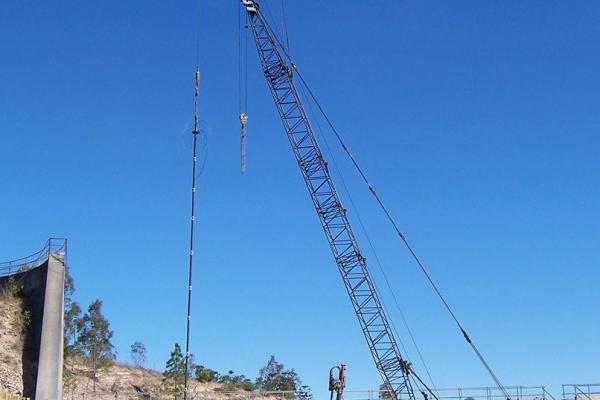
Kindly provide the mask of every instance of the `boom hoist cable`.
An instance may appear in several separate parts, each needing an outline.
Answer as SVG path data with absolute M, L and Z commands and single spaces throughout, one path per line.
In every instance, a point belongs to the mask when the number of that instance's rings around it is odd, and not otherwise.
M 259 10 L 258 2 L 249 0 L 241 0 L 252 29 L 263 71 L 300 168 L 332 250 L 377 367 L 395 400 L 403 390 L 411 400 L 415 397 L 409 377 L 415 376 L 417 388 L 421 384 L 433 397 L 438 398 L 412 370 L 411 365 L 402 358 L 378 295 L 369 275 L 365 259 L 361 253 L 329 174 L 327 164 L 322 155 L 292 78 L 289 63 L 339 141 L 341 145 L 387 218 L 453 319 L 464 337 L 496 384 L 510 400 L 510 396 L 464 328 L 453 311 L 387 208 L 344 142 L 289 55 L 285 47 L 278 39 Z M 373 321 L 377 322 L 378 331 L 371 330 Z M 378 346 L 385 337 L 385 350 Z M 369 304 L 369 314 L 365 312 L 365 304 Z M 358 293 L 365 298 L 358 298 Z
M 352 154 L 346 144 L 326 113 L 300 72 L 296 64 L 291 63 L 302 84 L 306 89 L 312 99 L 334 133 L 344 152 L 349 158 L 370 192 L 389 221 L 400 240 L 402 241 L 423 274 L 459 329 L 464 338 L 473 350 L 477 357 L 496 384 L 509 400 L 510 396 L 501 382 L 479 350 L 466 330 L 463 326 L 436 284 L 423 263 L 406 237 L 399 228 L 399 226 L 383 202 L 381 198 Z
M 408 362 L 403 358 L 377 291 L 369 272 L 365 258 L 362 254 L 330 174 L 327 163 L 324 158 L 295 86 L 291 71 L 283 55 L 284 49 L 277 42 L 270 27 L 260 12 L 257 2 L 249 0 L 240 0 L 246 11 L 264 74 L 294 154 L 312 200 L 362 330 L 378 370 L 390 392 L 392 399 L 396 400 L 401 396 L 411 400 L 415 400 L 412 380 L 415 373 Z M 433 398 L 437 398 L 432 391 L 424 385 Z
M 319 121 L 314 112 L 310 102 L 308 102 L 307 107 L 316 124 L 319 135 L 319 139 L 323 142 L 339 178 L 345 193 L 349 201 L 363 234 L 374 257 L 375 263 L 385 282 L 387 288 L 394 302 L 396 309 L 399 313 L 409 336 L 427 376 L 428 376 L 430 385 L 439 397 L 437 390 L 430 372 L 402 309 L 385 271 L 382 263 L 363 221 L 360 213 L 347 186 L 342 172 L 338 166 L 335 156 L 326 137 L 323 133 Z M 393 321 L 394 320 L 390 320 L 391 326 L 395 334 L 407 360 L 410 361 L 407 350 L 404 345 Z M 300 86 L 303 97 L 308 98 L 303 86 Z
M 471 337 L 463 326 L 436 284 L 423 263 L 406 237 L 399 228 L 399 226 L 383 202 L 381 198 L 350 151 L 339 132 L 335 127 L 304 78 L 296 64 L 292 62 L 290 55 L 286 52 L 285 48 L 278 39 L 274 36 L 275 40 L 282 50 L 283 53 L 298 77 L 302 85 L 307 91 L 310 97 L 317 107 L 319 111 L 323 116 L 327 124 L 333 132 L 341 146 L 344 152 L 349 158 L 363 181 L 390 223 L 399 238 L 407 248 L 412 257 L 442 303 L 459 329 L 462 335 L 497 386 L 503 393 L 507 399 L 510 399 L 508 392 L 483 355 L 473 341 Z

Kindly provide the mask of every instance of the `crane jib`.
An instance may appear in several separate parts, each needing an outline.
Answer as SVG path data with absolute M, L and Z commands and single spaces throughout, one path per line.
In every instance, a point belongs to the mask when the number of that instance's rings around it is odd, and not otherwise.
M 249 24 L 252 30 L 262 68 L 280 117 L 331 249 L 377 368 L 384 381 L 384 387 L 390 391 L 393 398 L 397 399 L 401 394 L 411 400 L 416 399 L 409 379 L 410 365 L 403 359 L 374 284 L 368 271 L 366 261 L 361 252 L 335 187 L 294 83 L 292 75 L 272 32 L 259 10 L 257 2 L 248 0 L 240 0 L 248 13 Z

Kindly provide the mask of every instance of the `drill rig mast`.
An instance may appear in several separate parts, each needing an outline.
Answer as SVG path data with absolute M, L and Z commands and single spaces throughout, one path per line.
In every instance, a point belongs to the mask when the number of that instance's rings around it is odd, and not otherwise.
M 259 9 L 258 2 L 249 0 L 240 0 L 247 14 L 248 24 L 252 31 L 263 71 L 265 77 L 294 154 L 324 231 L 350 299 L 377 368 L 384 382 L 384 386 L 395 400 L 401 397 L 416 400 L 410 378 L 413 373 L 409 364 L 402 356 L 363 256 L 333 182 L 326 161 L 323 156 L 295 85 L 291 68 L 295 68 L 295 64 L 285 61 L 289 58 Z M 413 376 L 422 383 L 418 376 Z

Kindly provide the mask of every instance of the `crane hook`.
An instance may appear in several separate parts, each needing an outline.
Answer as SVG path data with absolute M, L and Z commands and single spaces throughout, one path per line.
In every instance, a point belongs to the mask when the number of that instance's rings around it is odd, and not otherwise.
M 245 174 L 246 166 L 246 150 L 245 145 L 246 129 L 246 125 L 248 118 L 247 114 L 243 112 L 239 115 L 239 119 L 241 124 L 241 168 L 242 174 Z

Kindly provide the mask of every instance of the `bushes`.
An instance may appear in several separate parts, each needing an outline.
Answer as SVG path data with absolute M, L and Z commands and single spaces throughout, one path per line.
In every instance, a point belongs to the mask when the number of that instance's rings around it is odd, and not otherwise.
M 221 376 L 218 372 L 200 365 L 194 367 L 194 374 L 196 379 L 200 382 L 206 383 L 209 382 L 217 382 Z
M 6 285 L 0 290 L 0 301 L 9 302 L 17 302 L 21 310 L 18 321 L 21 331 L 24 333 L 31 323 L 32 316 L 31 311 L 25 308 L 22 294 L 23 286 L 15 276 L 10 276 L 7 281 Z
M 256 387 L 252 381 L 243 375 L 234 375 L 233 371 L 229 371 L 229 373 L 220 377 L 218 380 L 219 383 L 223 384 L 222 388 L 218 389 L 221 391 L 236 391 L 240 390 L 245 391 L 252 391 L 256 389 Z
M 7 281 L 6 285 L 0 292 L 0 300 L 7 301 L 14 300 L 21 297 L 23 286 L 14 276 L 10 276 Z

